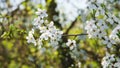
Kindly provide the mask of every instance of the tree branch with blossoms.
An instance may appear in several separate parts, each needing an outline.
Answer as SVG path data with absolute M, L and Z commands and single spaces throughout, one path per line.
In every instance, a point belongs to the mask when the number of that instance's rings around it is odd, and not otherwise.
M 28 43 L 32 43 L 40 49 L 41 48 L 45 45 L 49 45 L 59 51 L 61 56 L 63 57 L 60 57 L 63 67 L 64 68 L 66 68 L 73 64 L 75 62 L 74 59 L 70 53 L 76 49 L 79 45 L 80 42 L 76 42 L 75 40 L 68 39 L 68 37 L 75 36 L 81 36 L 86 35 L 90 38 L 100 40 L 101 45 L 103 45 L 106 49 L 106 55 L 101 63 L 102 67 L 120 67 L 116 64 L 119 64 L 119 60 L 118 53 L 114 54 L 116 55 L 109 54 L 111 53 L 114 46 L 115 44 L 115 47 L 118 47 L 117 43 L 119 43 L 120 39 L 117 34 L 120 32 L 118 32 L 120 29 L 120 21 L 118 17 L 114 14 L 111 13 L 115 10 L 109 7 L 113 7 L 111 5 L 111 1 L 101 1 L 101 2 L 97 0 L 90 0 L 87 10 L 85 11 L 89 12 L 84 14 L 88 14 L 88 19 L 86 18 L 87 19 L 85 25 L 84 29 L 85 27 L 86 33 L 76 34 L 68 34 L 68 33 L 70 30 L 75 24 L 77 20 L 77 19 L 74 20 L 65 32 L 64 32 L 61 30 L 66 24 L 66 21 L 64 21 L 63 25 L 61 21 L 65 19 L 61 18 L 60 17 L 60 22 L 56 21 L 56 23 L 52 22 L 49 22 L 49 21 L 45 19 L 48 15 L 47 15 L 45 10 L 38 9 L 38 11 L 36 13 L 37 17 L 35 18 L 33 22 L 33 26 L 32 30 L 31 30 L 26 38 Z M 91 49 L 91 51 L 84 49 L 83 50 L 87 52 L 87 54 L 91 55 L 91 58 L 97 61 L 99 64 L 100 66 L 101 57 L 95 53 L 93 53 Z M 39 31 L 39 35 L 38 38 L 34 38 L 35 30 L 37 29 Z M 65 15 L 65 13 L 61 13 L 64 11 L 60 11 L 60 16 Z M 60 28 L 60 29 L 57 28 L 54 24 L 56 24 L 57 22 L 57 26 L 60 25 Z M 53 16 L 51 17 L 50 15 L 50 19 L 53 20 Z M 108 32 L 111 27 L 111 31 L 112 30 L 110 33 Z M 55 5 L 54 1 L 50 1 L 53 2 L 51 3 Z M 49 7 L 49 11 L 51 12 L 51 10 Z M 119 50 L 119 48 L 116 48 L 116 50 Z M 51 9 L 55 9 L 56 8 L 54 7 Z M 59 11 L 59 9 L 57 9 L 55 10 Z M 71 22 L 72 21 L 67 21 L 67 22 Z M 115 26 L 111 26 L 115 24 Z M 51 7 L 51 6 L 52 5 L 48 6 Z M 55 15 L 52 13 L 51 13 L 51 14 Z M 78 15 L 74 16 L 77 17 L 77 16 Z M 114 61 L 115 63 L 115 64 L 113 63 Z M 67 63 L 66 64 L 66 65 L 63 64 Z M 94 47 L 96 47 L 95 45 Z

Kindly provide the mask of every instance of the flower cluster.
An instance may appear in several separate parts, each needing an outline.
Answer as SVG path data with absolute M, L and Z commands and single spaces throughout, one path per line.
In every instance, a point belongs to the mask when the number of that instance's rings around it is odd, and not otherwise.
M 68 42 L 66 44 L 70 49 L 71 50 L 75 48 L 76 46 L 76 42 L 77 41 L 68 39 Z
M 106 35 L 106 34 L 104 30 L 107 29 L 107 25 L 105 24 L 103 20 L 98 20 L 98 23 L 95 22 L 95 20 L 91 20 L 86 22 L 86 27 L 85 28 L 87 31 L 89 38 L 97 38 L 95 37 L 100 38 L 101 38 Z
M 91 16 L 90 20 L 86 21 L 86 25 L 85 30 L 86 30 L 89 37 L 90 38 L 97 38 L 103 41 L 101 42 L 106 45 L 107 45 L 108 48 L 111 48 L 112 46 L 113 45 L 119 43 L 120 40 L 118 34 L 120 34 L 120 21 L 119 16 L 114 14 L 114 4 L 110 3 L 113 1 L 111 0 L 110 1 L 104 0 L 90 0 L 87 10 L 88 12 L 88 17 L 89 15 Z M 102 64 L 103 68 L 120 68 L 120 59 L 114 55 L 107 54 L 103 59 Z M 111 32 L 109 31 L 112 30 Z
M 120 68 L 120 58 L 116 57 L 114 54 L 110 55 L 111 54 L 107 54 L 103 59 L 101 65 L 102 63 L 103 68 Z
M 89 38 L 97 38 L 102 40 L 104 45 L 105 43 L 109 48 L 113 45 L 111 44 L 115 44 L 115 41 L 111 39 L 107 36 L 106 29 L 108 29 L 108 27 L 104 21 L 100 19 L 100 20 L 97 21 L 93 20 L 87 21 L 87 23 L 85 24 L 87 24 L 85 28 L 87 31 Z
M 30 31 L 27 37 L 26 37 L 28 41 L 28 43 L 34 43 L 34 45 L 39 45 L 40 48 L 42 44 L 43 45 L 44 40 L 45 41 L 48 41 L 49 44 L 53 46 L 59 45 L 58 44 L 58 43 L 61 39 L 63 32 L 58 29 L 55 27 L 53 22 L 50 22 L 50 23 L 46 20 L 43 19 L 46 17 L 47 17 L 46 11 L 39 9 L 38 10 L 36 13 L 37 16 L 38 14 L 38 17 L 34 19 L 33 24 L 34 28 L 33 26 L 32 31 Z M 39 38 L 35 39 L 33 35 L 34 34 L 34 30 L 39 30 L 39 34 L 40 34 Z
M 111 38 L 109 38 L 114 36 L 114 39 L 118 39 L 116 33 L 117 35 L 118 29 L 118 27 L 117 27 L 114 29 L 113 30 L 111 34 L 107 33 L 106 30 L 108 30 L 109 27 L 110 29 L 109 25 L 113 25 L 113 24 L 116 25 L 115 24 L 119 25 L 120 23 L 120 19 L 113 14 L 112 8 L 109 7 L 112 5 L 108 4 L 108 1 L 91 0 L 89 3 L 88 8 L 89 14 L 91 14 L 92 18 L 92 19 L 86 22 L 86 25 L 85 30 L 87 31 L 89 38 L 97 38 L 102 40 L 104 45 L 105 43 L 110 49 L 114 43 L 115 44 L 116 44 L 115 40 L 114 40 Z M 114 26 L 112 26 L 114 27 L 116 26 Z

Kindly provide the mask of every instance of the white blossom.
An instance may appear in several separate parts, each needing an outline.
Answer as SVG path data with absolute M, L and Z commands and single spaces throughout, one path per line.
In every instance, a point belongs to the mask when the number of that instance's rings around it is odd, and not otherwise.
M 77 64 L 78 68 L 81 68 L 81 62 L 77 62 Z
M 120 58 L 116 57 L 114 54 L 110 55 L 111 54 L 107 54 L 105 55 L 107 56 L 103 57 L 102 61 L 101 65 L 102 63 L 103 68 L 116 68 L 114 67 L 119 68 L 120 68 Z
M 120 42 L 120 38 L 117 36 L 119 35 L 117 35 L 120 30 L 120 24 L 116 26 L 112 31 L 109 37 L 114 40 L 118 43 Z
M 33 28 L 31 29 L 37 30 L 35 29 L 39 30 L 39 37 L 35 40 L 33 36 L 34 33 L 30 32 L 29 33 L 29 37 L 28 35 L 27 39 L 29 43 L 34 43 L 34 44 L 39 46 L 40 49 L 43 44 L 44 46 L 43 42 L 46 41 L 51 45 L 54 46 L 58 45 L 58 43 L 61 39 L 63 32 L 58 29 L 55 27 L 53 22 L 48 23 L 50 22 L 47 21 L 43 19 L 46 17 L 47 17 L 47 15 L 45 11 L 45 10 L 38 9 L 38 12 L 37 10 L 36 15 L 38 15 L 38 17 L 34 19 L 33 24 Z
M 95 21 L 93 20 L 88 21 L 86 23 L 85 30 L 87 31 L 89 38 L 96 37 L 98 35 L 96 31 L 97 31 L 97 26 L 95 25 Z
M 120 68 L 120 59 L 117 60 L 119 61 L 115 63 L 114 66 L 115 67 Z
M 75 48 L 76 46 L 76 42 L 77 41 L 68 39 L 68 42 L 66 44 L 70 49 L 71 50 Z
M 118 17 L 114 16 L 113 15 L 113 20 L 119 24 L 120 24 L 120 19 Z
M 109 18 L 105 21 L 107 21 L 111 24 L 114 24 L 114 20 L 113 22 L 112 18 Z
M 115 41 L 106 36 L 105 35 L 103 42 L 103 44 L 106 44 L 108 48 L 111 48 L 113 44 L 116 44 Z
M 101 30 L 103 31 L 108 28 L 108 27 L 104 21 L 105 20 L 100 19 L 99 21 L 98 19 L 97 25 L 100 29 Z
M 33 28 L 30 32 L 29 30 L 29 33 L 27 37 L 26 38 L 28 43 L 34 43 L 32 44 L 36 45 L 36 41 L 33 35 L 34 34 L 34 30 Z
M 106 32 L 99 29 L 98 29 L 96 33 L 98 34 L 96 35 L 98 39 L 99 38 L 100 39 L 106 35 Z
M 36 11 L 36 15 L 37 15 L 41 18 L 47 17 L 49 15 L 47 15 L 45 10 L 38 9 L 37 13 Z
M 88 15 L 89 17 L 89 14 L 92 14 L 90 20 L 87 20 L 86 23 L 85 29 L 87 33 L 89 38 L 99 38 L 97 39 L 102 40 L 102 43 L 106 45 L 107 45 L 108 48 L 111 48 L 113 44 L 116 44 L 116 39 L 117 40 L 118 40 L 117 42 L 120 41 L 118 35 L 117 37 L 118 31 L 120 29 L 112 29 L 114 30 L 110 33 L 112 34 L 110 34 L 107 32 L 109 27 L 109 23 L 111 25 L 115 24 L 119 24 L 119 18 L 115 16 L 114 12 L 113 14 L 113 9 L 108 7 L 112 7 L 112 5 L 108 4 L 108 1 L 103 1 L 105 0 L 101 1 L 95 0 L 90 0 L 88 3 L 88 8 L 87 12 L 88 11 L 87 13 L 89 13 Z M 105 4 L 104 5 L 104 6 L 101 5 Z M 113 27 L 115 27 L 114 25 Z

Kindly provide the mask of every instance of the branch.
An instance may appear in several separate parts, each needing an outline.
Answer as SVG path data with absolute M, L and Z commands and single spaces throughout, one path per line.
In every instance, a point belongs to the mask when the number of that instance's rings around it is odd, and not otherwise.
M 63 29 L 61 25 L 58 20 L 56 21 L 54 21 L 54 20 L 53 17 L 55 15 L 57 15 L 58 17 L 59 13 L 55 11 L 57 4 L 56 5 L 55 0 L 53 0 L 49 3 L 51 4 L 48 6 L 47 12 L 49 17 L 47 18 L 51 21 L 53 21 L 56 26 L 62 30 Z
M 64 34 L 68 34 L 68 33 L 70 30 L 75 24 L 77 20 L 76 18 L 76 20 L 72 22 L 72 23 L 69 27 Z
M 85 33 L 80 33 L 82 34 L 64 34 L 61 36 L 78 36 L 85 35 L 89 35 Z

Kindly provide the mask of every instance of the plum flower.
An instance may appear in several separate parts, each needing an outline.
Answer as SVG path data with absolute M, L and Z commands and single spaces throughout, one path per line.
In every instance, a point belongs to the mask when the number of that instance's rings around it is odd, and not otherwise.
M 71 50 L 76 47 L 76 42 L 77 41 L 73 40 L 68 39 L 68 42 L 66 44 L 70 49 Z
M 116 44 L 114 40 L 111 39 L 106 36 L 105 35 L 103 42 L 103 44 L 106 44 L 108 48 L 111 48 L 113 44 Z

